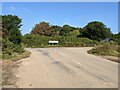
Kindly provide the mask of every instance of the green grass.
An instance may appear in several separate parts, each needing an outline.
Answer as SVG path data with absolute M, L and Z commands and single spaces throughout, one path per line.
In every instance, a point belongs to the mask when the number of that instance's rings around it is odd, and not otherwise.
M 21 54 L 15 53 L 11 54 L 13 55 L 3 54 L 2 56 L 2 60 L 18 60 L 29 57 L 31 53 L 31 52 L 25 50 L 25 52 Z

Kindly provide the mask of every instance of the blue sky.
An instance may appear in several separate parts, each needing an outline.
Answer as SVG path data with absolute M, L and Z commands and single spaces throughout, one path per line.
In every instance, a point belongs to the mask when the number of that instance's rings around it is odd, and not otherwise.
M 116 2 L 96 2 L 97 3 L 91 2 L 75 2 L 77 3 L 69 2 L 63 2 L 59 3 L 51 2 L 3 2 L 2 5 L 2 14 L 4 15 L 8 14 L 17 15 L 22 19 L 22 23 L 23 25 L 21 29 L 22 30 L 22 34 L 28 33 L 31 31 L 35 24 L 40 22 L 43 21 L 49 22 L 52 25 L 59 25 L 61 26 L 65 24 L 68 24 L 72 26 L 80 27 L 84 27 L 88 22 L 93 21 L 99 21 L 103 22 L 106 26 L 111 28 L 111 30 L 113 33 L 117 33 L 118 31 L 118 3 Z

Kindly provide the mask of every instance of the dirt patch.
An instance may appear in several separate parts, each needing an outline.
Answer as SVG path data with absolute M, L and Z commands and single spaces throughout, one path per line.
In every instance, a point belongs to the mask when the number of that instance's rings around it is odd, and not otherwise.
M 19 66 L 21 62 L 15 61 L 2 61 L 2 87 L 5 88 L 11 88 L 9 87 L 15 88 L 16 87 L 15 84 L 17 81 L 17 77 L 15 75 L 15 71 L 16 73 L 17 69 Z

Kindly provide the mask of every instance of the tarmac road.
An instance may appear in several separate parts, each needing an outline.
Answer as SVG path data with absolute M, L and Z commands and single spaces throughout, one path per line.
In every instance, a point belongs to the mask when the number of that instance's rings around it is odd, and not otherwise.
M 18 72 L 16 74 L 17 77 L 19 78 L 17 83 L 16 84 L 18 87 L 23 88 L 117 88 L 118 86 L 118 63 L 107 60 L 93 55 L 87 54 L 87 51 L 92 48 L 90 47 L 82 47 L 78 48 L 28 48 L 26 49 L 32 52 L 31 57 L 24 59 L 21 60 L 22 62 L 21 66 L 18 68 Z

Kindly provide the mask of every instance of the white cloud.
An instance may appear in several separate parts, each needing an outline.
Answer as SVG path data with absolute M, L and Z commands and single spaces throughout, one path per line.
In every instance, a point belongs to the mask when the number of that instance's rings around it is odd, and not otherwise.
M 8 8 L 10 9 L 8 10 L 12 11 L 15 11 L 17 9 L 13 6 L 12 6 Z
M 21 12 L 30 13 L 30 10 L 26 8 L 16 8 L 15 6 L 12 6 L 8 7 L 8 10 L 11 12 L 18 11 L 16 12 Z
M 31 11 L 29 9 L 25 8 L 21 8 L 22 11 L 29 13 Z

